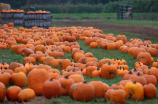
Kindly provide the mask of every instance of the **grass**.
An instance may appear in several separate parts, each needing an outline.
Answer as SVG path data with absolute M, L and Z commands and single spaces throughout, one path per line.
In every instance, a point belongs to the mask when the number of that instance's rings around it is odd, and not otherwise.
M 116 13 L 56 13 L 58 14 L 52 13 L 53 19 L 80 19 L 78 20 L 85 19 L 116 19 L 117 18 L 116 15 L 117 17 Z
M 80 19 L 78 20 L 85 19 L 117 19 L 117 13 L 52 13 L 53 19 Z M 149 13 L 133 13 L 133 20 L 150 20 L 154 19 L 152 20 L 157 20 L 158 16 L 158 13 L 151 13 L 153 14 Z
M 108 21 L 102 22 L 100 23 L 111 24 L 125 25 L 131 25 L 144 26 L 153 26 L 151 27 L 155 26 L 153 27 L 158 27 L 158 22 L 153 21 L 141 20 L 131 20 L 127 21 L 123 20 L 117 20 L 113 21 Z

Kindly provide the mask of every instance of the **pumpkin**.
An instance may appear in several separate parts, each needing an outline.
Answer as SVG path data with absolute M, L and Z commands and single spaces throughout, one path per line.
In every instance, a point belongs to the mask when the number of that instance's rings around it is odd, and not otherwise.
M 92 77 L 94 78 L 95 77 L 100 77 L 101 75 L 101 71 L 99 67 L 98 67 L 96 71 L 95 69 L 92 73 Z
M 150 48 L 147 49 L 147 52 L 150 53 L 151 56 L 156 57 L 158 56 L 158 50 L 155 48 L 150 47 Z
M 144 91 L 143 87 L 140 83 L 136 82 L 130 82 L 126 84 L 124 88 L 125 91 L 128 99 L 130 99 L 136 101 L 138 100 L 139 101 L 143 100 L 144 96 Z
M 31 88 L 27 88 L 19 92 L 18 96 L 17 97 L 18 101 L 21 102 L 25 101 L 25 102 L 35 98 L 35 94 L 34 90 L 30 89 Z
M 29 62 L 33 64 L 37 63 L 36 62 L 36 60 L 32 57 L 25 57 L 24 59 L 24 63 L 29 63 Z
M 155 87 L 156 86 L 151 83 L 150 83 L 148 84 L 147 84 L 143 86 L 144 90 L 144 96 L 147 98 L 151 99 L 156 97 L 157 95 L 157 88 Z
M 118 83 L 123 86 L 124 88 L 125 86 L 128 82 L 133 82 L 130 80 L 123 80 Z
M 93 85 L 92 84 L 85 81 L 84 82 L 78 83 L 78 88 L 77 86 L 76 91 L 73 92 L 73 98 L 78 101 L 83 101 L 87 102 L 93 100 L 93 99 L 95 96 L 95 90 Z
M 109 87 L 105 87 L 103 82 L 99 81 L 91 81 L 90 83 L 94 86 L 95 90 L 95 97 L 100 98 L 104 98 L 104 95 L 106 89 L 107 91 L 110 87 L 107 85 Z
M 137 61 L 140 62 L 141 62 L 146 65 L 150 65 L 151 61 L 151 55 L 147 52 L 140 52 L 137 56 Z
M 27 74 L 27 70 L 24 66 L 20 66 L 14 69 L 14 73 L 18 72 L 22 72 L 26 74 Z
M 105 102 L 106 101 L 109 100 L 110 102 L 110 96 L 111 92 L 115 89 L 107 89 L 109 90 L 105 90 L 104 97 Z
M 9 73 L 5 72 L 1 72 L 0 75 L 0 82 L 1 82 L 6 86 L 10 84 L 11 80 L 11 75 Z
M 68 91 L 69 96 L 73 99 L 73 94 L 76 89 L 77 89 L 78 85 L 78 83 L 75 83 L 71 85 L 69 89 L 69 93 Z
M 13 62 L 9 64 L 9 69 L 13 70 L 14 72 L 14 69 L 18 67 L 18 66 L 21 64 L 17 62 Z
M 98 46 L 99 45 L 95 42 L 91 42 L 90 44 L 90 48 L 97 48 Z
M 42 95 L 43 93 L 43 86 L 44 82 L 50 79 L 50 76 L 48 72 L 44 69 L 33 69 L 28 75 L 28 87 L 34 90 L 35 94 L 38 95 Z
M 139 53 L 142 52 L 146 52 L 146 50 L 142 48 L 138 47 L 139 48 L 135 48 L 133 51 L 133 58 L 136 59 Z M 150 57 L 150 59 L 151 59 L 151 58 Z
M 110 88 L 113 89 L 124 89 L 124 86 L 120 84 L 113 84 L 113 86 L 112 84 Z
M 124 44 L 127 42 L 127 39 L 125 35 L 117 35 L 116 40 L 122 40 Z
M 140 75 L 139 71 L 137 75 L 134 75 L 129 78 L 129 81 L 130 79 L 133 83 L 135 81 L 140 83 L 144 86 L 147 82 L 145 78 L 141 75 Z
M 7 100 L 12 101 L 17 101 L 19 99 L 17 98 L 18 94 L 23 90 L 18 86 L 11 86 L 7 89 L 6 94 Z
M 69 78 L 68 77 L 68 76 L 63 77 L 65 78 L 60 78 L 57 80 L 61 83 L 62 91 L 62 95 L 68 95 L 69 89 L 71 85 L 75 83 L 73 79 Z
M 25 87 L 27 84 L 27 75 L 26 77 L 25 73 L 21 72 L 15 72 L 17 73 L 13 73 L 11 77 L 11 81 L 12 80 L 14 85 L 21 87 Z
M 143 77 L 146 79 L 147 83 L 151 83 L 155 85 L 156 87 L 157 85 L 157 80 L 155 76 L 150 74 L 150 71 L 148 74 L 144 74 Z
M 115 78 L 117 74 L 117 70 L 116 66 L 109 63 L 110 64 L 106 64 L 102 65 L 101 70 L 101 78 L 111 79 Z
M 68 66 L 71 65 L 71 61 L 68 59 L 62 59 L 61 62 L 61 68 L 64 69 Z
M 51 99 L 53 97 L 57 97 L 61 96 L 62 92 L 62 88 L 60 82 L 58 80 L 54 79 L 49 79 L 51 80 L 46 80 L 48 81 L 44 82 L 43 87 L 43 94 L 47 99 Z
M 112 89 L 110 96 L 110 100 L 111 102 L 120 103 L 122 104 L 125 103 L 126 99 L 126 94 L 124 90 L 122 89 L 114 89 L 113 91 Z
M 148 71 L 149 74 L 150 72 L 150 74 L 155 76 L 157 79 L 158 81 L 158 69 L 155 67 L 150 67 Z
M 54 72 L 50 72 L 49 74 L 52 79 L 56 79 L 59 75 L 58 73 Z
M 0 83 L 0 93 L 1 91 L 0 96 L 0 102 L 4 100 L 6 95 L 6 89 L 5 85 L 1 82 Z
M 97 70 L 97 67 L 95 66 L 88 66 L 86 69 L 86 76 L 92 76 L 92 72 L 95 70 Z
M 71 75 L 68 77 L 73 79 L 75 83 L 83 82 L 84 81 L 84 77 L 82 75 L 78 74 L 75 74 Z

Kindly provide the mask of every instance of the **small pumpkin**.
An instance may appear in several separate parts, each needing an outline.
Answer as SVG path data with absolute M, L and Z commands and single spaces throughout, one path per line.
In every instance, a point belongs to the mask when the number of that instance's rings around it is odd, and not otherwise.
M 6 89 L 5 85 L 1 82 L 0 83 L 0 93 L 1 91 L 0 96 L 0 102 L 4 100 L 6 95 Z
M 21 102 L 25 101 L 25 102 L 35 98 L 35 94 L 34 90 L 30 89 L 31 88 L 27 88 L 19 92 L 18 96 L 17 97 L 18 101 Z
M 62 95 L 68 95 L 69 89 L 71 85 L 75 83 L 73 79 L 69 78 L 68 77 L 68 76 L 63 77 L 65 78 L 60 78 L 57 80 L 61 83 L 62 91 Z
M 17 101 L 18 99 L 17 98 L 18 94 L 23 90 L 18 86 L 10 86 L 7 90 L 6 94 L 7 100 L 12 101 Z
M 27 78 L 25 74 L 26 73 L 20 72 L 15 72 L 17 73 L 13 73 L 11 77 L 11 81 L 12 80 L 14 85 L 16 85 L 20 87 L 25 87 L 27 84 Z
M 156 97 L 157 95 L 157 88 L 155 87 L 156 86 L 151 83 L 150 83 L 148 84 L 147 84 L 143 86 L 144 90 L 144 96 L 147 98 L 151 99 Z

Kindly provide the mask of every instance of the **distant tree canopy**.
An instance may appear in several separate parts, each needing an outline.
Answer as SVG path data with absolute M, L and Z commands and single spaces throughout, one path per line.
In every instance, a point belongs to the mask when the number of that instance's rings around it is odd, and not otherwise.
M 66 4 L 67 3 L 76 5 L 79 4 L 85 4 L 83 3 L 90 4 L 99 4 L 97 3 L 105 4 L 109 2 L 118 1 L 120 0 L 29 0 L 30 6 L 31 5 L 37 5 L 35 4 L 40 5 L 44 5 L 51 4 L 51 5 Z M 14 8 L 20 8 L 22 6 L 26 6 L 27 4 L 27 2 L 28 0 L 0 0 L 1 3 L 7 3 L 11 5 L 13 9 Z
M 49 11 L 53 13 L 92 13 L 109 12 L 117 12 L 117 4 L 125 4 L 132 5 L 134 12 L 150 12 L 151 10 L 155 12 L 158 12 L 158 0 L 4 0 L 0 0 L 0 2 L 5 3 L 6 3 L 10 4 L 13 9 L 22 9 L 27 10 L 27 2 L 29 1 L 29 5 L 32 6 L 33 6 L 37 9 L 35 10 L 45 10 Z

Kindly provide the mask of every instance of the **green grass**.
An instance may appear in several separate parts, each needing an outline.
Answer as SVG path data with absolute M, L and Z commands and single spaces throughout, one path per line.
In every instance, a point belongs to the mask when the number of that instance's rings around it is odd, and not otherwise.
M 78 20 L 85 19 L 117 19 L 117 13 L 52 13 L 53 19 L 80 19 Z M 158 13 L 152 13 L 154 14 L 148 13 L 133 13 L 133 20 L 150 20 L 154 19 L 152 20 L 157 20 L 158 16 Z
M 113 21 L 108 21 L 102 22 L 100 23 L 111 24 L 125 25 L 129 25 L 142 26 L 151 26 L 158 27 L 158 22 L 153 21 L 141 20 L 128 20 L 130 21 L 122 20 L 117 20 Z
M 9 48 L 6 50 L 1 50 L 0 48 L 0 62 L 4 61 L 5 62 L 7 63 L 16 61 L 19 62 L 19 61 L 23 62 L 24 57 L 23 57 L 20 55 L 16 53 L 11 52 L 11 49 Z
M 53 19 L 80 19 L 78 20 L 85 19 L 116 19 L 117 17 L 116 13 L 56 13 L 58 14 L 52 13 Z

